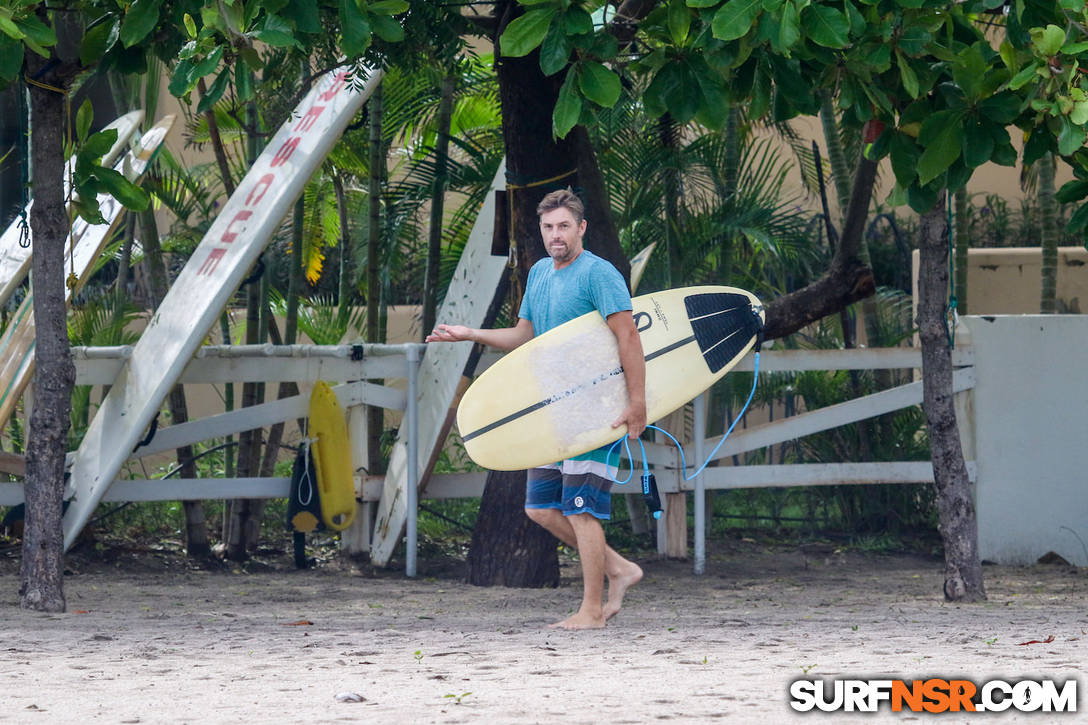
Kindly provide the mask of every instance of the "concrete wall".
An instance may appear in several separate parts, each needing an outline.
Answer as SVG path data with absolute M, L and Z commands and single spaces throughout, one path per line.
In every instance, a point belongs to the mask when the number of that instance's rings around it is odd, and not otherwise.
M 957 339 L 974 344 L 977 380 L 973 395 L 974 419 L 973 440 L 978 468 L 977 501 L 980 546 L 982 559 L 1007 564 L 1030 564 L 1051 550 L 1078 566 L 1088 566 L 1088 377 L 1084 372 L 1088 354 L 1088 317 L 1072 315 L 969 316 L 960 318 L 969 333 Z

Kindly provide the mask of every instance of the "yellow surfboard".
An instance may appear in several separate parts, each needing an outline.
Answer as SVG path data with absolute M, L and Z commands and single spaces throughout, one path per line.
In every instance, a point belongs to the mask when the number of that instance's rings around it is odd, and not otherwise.
M 345 414 L 335 394 L 327 383 L 318 380 L 311 394 L 309 410 L 309 437 L 316 440 L 311 444 L 311 454 L 315 462 L 322 520 L 328 528 L 338 531 L 344 530 L 352 523 L 356 510 L 352 467 Z
M 477 464 L 495 470 L 520 470 L 563 460 L 612 442 L 626 433 L 626 427 L 610 427 L 626 406 L 628 398 L 615 338 L 599 312 L 592 312 L 546 332 L 508 354 L 483 373 L 466 392 L 458 409 L 457 424 L 468 453 Z M 633 298 L 633 312 L 646 360 L 647 419 L 652 423 L 685 404 L 727 373 L 754 345 L 765 321 L 762 305 L 752 293 L 731 287 L 705 286 L 668 290 Z

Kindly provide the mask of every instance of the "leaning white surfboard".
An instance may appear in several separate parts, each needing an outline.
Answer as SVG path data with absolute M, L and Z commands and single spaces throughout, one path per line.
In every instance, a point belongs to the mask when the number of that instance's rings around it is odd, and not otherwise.
M 6 303 L 25 278 L 29 270 L 32 248 L 32 238 L 28 237 L 24 240 L 20 226 L 20 220 L 16 219 L 0 237 L 0 306 Z M 141 109 L 124 115 L 107 125 L 103 130 L 113 129 L 117 130 L 117 139 L 111 148 L 103 157 L 100 163 L 104 166 L 110 167 L 126 148 L 131 138 L 143 120 L 144 113 Z M 68 194 L 68 165 L 66 165 L 64 182 L 66 199 Z M 33 199 L 27 205 L 25 211 L 28 217 L 33 204 Z
M 633 257 L 630 261 L 630 285 L 631 293 L 634 294 L 637 289 L 656 245 L 655 241 L 644 248 Z
M 497 470 L 519 470 L 556 462 L 616 441 L 626 433 L 626 427 L 611 428 L 626 406 L 628 398 L 615 338 L 600 314 L 593 311 L 535 338 L 500 359 L 474 382 L 462 399 L 456 420 L 468 454 L 478 465 Z M 646 361 L 647 420 L 654 422 L 694 398 L 730 370 L 755 344 L 764 322 L 763 307 L 755 296 L 739 288 L 704 286 L 668 290 L 633 298 L 633 313 Z
M 495 212 L 495 190 L 505 189 L 505 163 L 497 171 L 454 273 L 438 316 L 443 322 L 478 327 L 482 324 L 506 265 L 506 258 L 490 254 Z M 462 377 L 472 349 L 471 345 L 433 345 L 428 348 L 419 368 L 417 394 L 418 424 L 417 428 L 419 487 L 424 488 L 439 448 L 443 445 L 452 423 L 450 412 L 456 403 L 458 393 L 463 390 Z M 407 520 L 407 491 L 408 445 L 406 428 L 402 427 L 391 454 L 377 513 L 370 553 L 371 562 L 382 567 L 388 563 L 401 539 Z
M 341 67 L 322 76 L 271 140 L 231 196 L 159 306 L 93 420 L 71 464 L 71 482 L 76 492 L 64 518 L 65 548 L 70 546 L 94 511 L 187 364 L 306 183 L 379 82 L 382 71 L 370 71 L 352 78 L 352 68 Z
M 31 379 L 34 367 L 36 331 L 33 309 L 33 285 L 30 289 L 0 339 L 0 429 L 4 426 L 15 411 L 18 402 Z M 104 224 L 90 224 L 81 218 L 76 219 L 66 244 L 65 258 L 67 267 L 77 276 L 77 291 L 86 281 L 96 261 L 122 217 L 123 208 L 120 202 L 108 194 L 102 193 L 97 199 L 101 215 L 106 220 Z M 114 166 L 114 170 L 124 174 L 131 182 L 137 182 L 150 164 L 175 121 L 175 115 L 168 115 L 146 132 L 135 146 Z M 70 304 L 73 290 L 65 286 L 65 304 Z

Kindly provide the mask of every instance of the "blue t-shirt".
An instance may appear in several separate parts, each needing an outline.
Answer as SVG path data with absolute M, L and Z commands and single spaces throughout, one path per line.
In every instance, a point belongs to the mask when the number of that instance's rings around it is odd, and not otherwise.
M 624 279 L 612 264 L 585 249 L 566 267 L 556 270 L 550 257 L 541 258 L 531 269 L 518 317 L 529 320 L 533 325 L 534 335 L 538 335 L 589 312 L 597 310 L 606 318 L 615 312 L 632 309 L 631 297 Z

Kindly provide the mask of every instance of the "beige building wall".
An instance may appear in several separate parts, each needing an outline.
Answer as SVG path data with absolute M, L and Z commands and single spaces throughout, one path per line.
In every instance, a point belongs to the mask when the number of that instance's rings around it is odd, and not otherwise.
M 1041 248 L 1004 248 L 970 249 L 968 253 L 967 312 L 974 315 L 1011 314 L 1038 314 L 1040 309 L 1042 258 Z M 1059 247 L 1058 254 L 1056 295 L 1058 313 L 1081 314 L 1083 305 L 1088 304 L 1088 249 L 1081 247 Z M 917 249 L 912 256 L 913 291 L 916 299 L 919 256 Z

